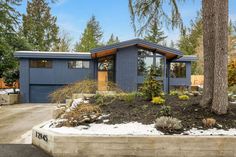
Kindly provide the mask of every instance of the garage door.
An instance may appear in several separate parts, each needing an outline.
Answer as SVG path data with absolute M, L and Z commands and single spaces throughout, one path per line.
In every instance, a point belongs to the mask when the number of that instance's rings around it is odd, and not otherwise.
M 56 85 L 31 85 L 30 88 L 30 102 L 33 103 L 45 103 L 50 102 L 49 95 L 51 93 L 60 87 L 62 86 Z

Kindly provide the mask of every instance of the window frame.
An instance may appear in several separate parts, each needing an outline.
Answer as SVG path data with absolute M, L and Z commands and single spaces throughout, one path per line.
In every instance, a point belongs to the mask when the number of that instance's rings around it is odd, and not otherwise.
M 152 65 L 157 66 L 157 58 L 160 58 L 160 61 L 162 61 L 162 65 L 160 65 L 161 67 L 161 75 L 156 76 L 159 78 L 163 78 L 165 74 L 165 57 L 162 55 L 158 53 L 148 50 L 139 48 L 138 50 L 138 54 L 137 63 L 139 62 L 139 58 L 141 58 L 152 57 L 153 61 Z M 142 74 L 140 74 L 139 67 L 138 63 L 137 66 L 138 64 L 137 69 L 137 75 L 140 76 L 145 76 L 145 72 L 142 72 Z M 144 54 L 146 51 L 147 53 L 147 51 L 153 54 L 147 54 L 149 53 Z M 141 51 L 145 52 L 140 54 Z
M 170 65 L 170 78 L 173 79 L 186 79 L 187 77 L 187 66 L 186 62 L 171 62 Z M 172 73 L 173 74 L 174 73 L 172 69 L 172 64 L 184 64 L 184 68 L 185 66 L 184 71 L 184 76 L 179 76 L 173 77 Z
M 49 59 L 30 59 L 29 64 L 29 68 L 36 69 L 52 69 L 53 67 L 53 61 Z M 49 63 L 48 65 L 46 64 Z M 39 62 L 41 63 L 38 63 Z
M 88 60 L 69 60 L 68 62 L 67 60 L 67 65 L 68 69 L 90 69 L 90 61 Z M 81 67 L 77 67 L 77 63 L 77 62 L 81 62 L 82 63 L 78 63 L 78 65 L 81 64 Z M 88 67 L 86 67 L 84 63 L 87 62 L 88 63 Z

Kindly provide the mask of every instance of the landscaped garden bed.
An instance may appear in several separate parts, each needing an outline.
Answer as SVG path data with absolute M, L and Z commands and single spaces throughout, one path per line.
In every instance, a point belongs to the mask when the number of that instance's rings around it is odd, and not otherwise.
M 141 89 L 140 92 L 128 93 L 122 91 L 114 84 L 109 84 L 108 89 L 114 92 L 96 92 L 96 81 L 88 80 L 87 81 L 79 82 L 62 88 L 53 93 L 51 96 L 53 100 L 59 103 L 53 114 L 54 119 L 50 121 L 33 128 L 33 144 L 38 146 L 54 156 L 108 156 L 118 156 L 122 157 L 129 156 L 141 156 L 145 157 L 150 156 L 167 157 L 188 156 L 190 152 L 192 157 L 209 156 L 219 156 L 223 157 L 234 156 L 235 152 L 236 121 L 236 109 L 233 103 L 226 115 L 217 115 L 212 112 L 210 108 L 203 108 L 200 106 L 201 92 L 192 92 L 181 90 L 175 90 L 170 92 L 170 94 L 164 94 L 160 89 L 157 81 L 152 82 L 148 88 Z M 66 99 L 67 104 L 60 104 Z M 150 87 L 156 90 L 148 90 Z M 153 86 L 153 83 L 158 86 Z
M 82 132 L 86 134 L 86 129 L 88 134 L 101 134 L 100 128 L 108 131 L 103 134 L 113 134 L 111 130 L 119 132 L 119 128 L 127 128 L 127 131 L 122 131 L 128 134 L 181 134 L 186 135 L 201 134 L 205 132 L 209 135 L 219 135 L 223 134 L 236 135 L 236 106 L 231 102 L 228 113 L 224 115 L 218 115 L 212 112 L 210 106 L 204 108 L 200 105 L 201 93 L 196 91 L 176 90 L 170 92 L 170 94 L 165 94 L 162 92 L 161 85 L 156 79 L 155 71 L 155 67 L 152 67 L 148 73 L 143 85 L 138 92 L 128 93 L 122 91 L 113 83 L 108 83 L 107 89 L 112 92 L 103 93 L 97 92 L 97 81 L 88 80 L 69 85 L 58 90 L 51 95 L 52 100 L 59 102 L 69 98 L 66 105 L 59 105 L 54 115 L 55 120 L 50 125 L 49 129 L 60 131 L 60 127 L 64 132 L 66 127 L 70 128 L 77 127 L 78 133 Z M 94 129 L 96 132 L 91 132 L 90 128 Z M 78 94 L 73 94 L 77 92 Z
M 203 108 L 199 106 L 199 102 L 202 96 L 189 96 L 189 100 L 180 100 L 178 96 L 174 95 L 168 95 L 164 96 L 165 100 L 165 104 L 159 105 L 155 104 L 150 101 L 145 100 L 140 96 L 134 93 L 130 94 L 121 94 L 109 96 L 105 95 L 96 95 L 91 97 L 87 100 L 88 106 L 99 108 L 100 112 L 100 116 L 95 119 L 90 126 L 90 121 L 79 124 L 74 126 L 78 126 L 75 130 L 86 133 L 86 129 L 88 134 L 94 133 L 95 134 L 117 134 L 116 130 L 122 134 L 123 129 L 123 133 L 134 134 L 138 134 L 140 128 L 140 134 L 155 134 L 159 135 L 164 134 L 185 134 L 183 135 L 199 134 L 200 135 L 205 133 L 209 135 L 213 134 L 217 135 L 217 129 L 219 129 L 219 135 L 227 133 L 227 130 L 231 129 L 228 133 L 231 135 L 236 135 L 236 129 L 231 128 L 236 128 L 236 107 L 231 107 L 229 112 L 227 115 L 221 116 L 215 114 L 211 112 L 210 108 Z M 177 130 L 171 130 L 158 128 L 156 132 L 155 123 L 156 119 L 163 116 L 172 117 L 176 118 L 181 121 L 182 128 Z M 53 126 L 52 130 L 60 131 L 61 126 L 66 125 L 64 126 L 69 126 L 68 125 L 60 123 L 64 118 L 59 118 Z M 205 126 L 203 120 L 208 118 L 214 119 L 216 122 L 211 126 Z M 71 128 L 66 130 L 63 126 L 62 132 L 68 130 L 70 133 Z M 113 128 L 114 133 L 111 132 L 112 128 Z M 130 130 L 131 128 L 130 132 L 124 129 Z M 210 129 L 212 133 L 207 130 Z M 108 130 L 106 132 L 101 130 Z M 91 131 L 92 130 L 98 130 L 96 131 Z M 63 114 L 60 116 L 63 117 Z

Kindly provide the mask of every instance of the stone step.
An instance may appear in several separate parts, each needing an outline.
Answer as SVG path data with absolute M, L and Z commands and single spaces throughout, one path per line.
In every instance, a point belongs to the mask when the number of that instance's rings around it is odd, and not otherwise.
M 105 95 L 115 95 L 118 94 L 114 91 L 96 91 L 96 94 Z
M 84 97 L 88 98 L 93 96 L 96 94 L 92 94 L 80 93 L 76 93 L 72 95 L 72 99 L 84 98 Z

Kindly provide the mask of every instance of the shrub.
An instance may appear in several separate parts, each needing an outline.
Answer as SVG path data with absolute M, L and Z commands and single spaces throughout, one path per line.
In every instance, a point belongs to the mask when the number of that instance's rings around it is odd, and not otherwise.
M 159 112 L 159 115 L 162 116 L 171 116 L 172 114 L 172 110 L 171 106 L 162 106 L 162 107 Z
M 144 97 L 144 94 L 141 92 L 136 92 L 136 97 Z
M 165 101 L 163 98 L 159 97 L 155 97 L 152 99 L 152 103 L 160 105 L 162 105 L 166 102 Z
M 104 101 L 104 96 L 99 94 L 96 94 L 95 97 L 95 103 L 99 105 L 103 105 L 105 100 Z
M 162 87 L 163 86 L 159 83 L 160 82 L 156 80 L 157 74 L 157 68 L 155 66 L 151 66 L 151 67 L 146 76 L 145 75 L 145 80 L 141 88 L 140 89 L 140 90 L 143 94 L 145 99 L 150 100 L 154 97 L 156 96 L 160 96 L 161 91 Z
M 113 91 L 117 93 L 123 93 L 123 92 L 118 86 L 118 85 L 112 82 L 108 82 L 107 85 L 107 90 L 109 91 Z
M 136 97 L 136 93 L 123 93 L 119 95 L 118 94 L 119 99 L 124 101 L 130 103 L 134 101 Z
M 165 97 L 165 93 L 163 91 L 162 93 L 161 91 L 160 96 L 164 98 Z
M 185 100 L 183 101 L 188 100 L 189 100 L 189 96 L 187 95 L 180 95 L 178 98 L 181 100 Z
M 100 106 L 112 104 L 110 103 L 114 102 L 117 98 L 118 97 L 111 95 L 106 95 L 96 94 L 95 97 L 95 103 Z
M 17 70 L 7 70 L 9 71 L 4 71 L 2 76 L 5 84 L 8 86 L 13 88 L 14 92 L 15 94 L 16 92 L 15 90 L 16 86 L 16 82 L 19 78 L 19 71 Z
M 158 118 L 157 118 L 155 123 L 155 127 L 157 128 L 166 130 L 171 132 L 173 131 L 182 129 L 183 125 L 182 127 L 181 121 L 175 118 L 163 116 Z
M 65 123 L 60 125 L 63 126 L 76 126 L 85 123 L 90 123 L 95 121 L 101 114 L 101 109 L 97 106 L 89 104 L 80 104 L 82 105 L 78 105 L 75 109 L 68 111 L 70 112 L 65 112 L 63 119 L 66 119 Z
M 171 90 L 169 95 L 176 96 L 180 95 L 178 94 L 180 93 L 176 90 L 172 90 L 172 92 Z
M 71 84 L 65 86 L 60 88 L 52 93 L 51 93 L 49 97 L 50 97 L 52 102 L 56 102 L 58 103 L 63 102 L 67 99 L 73 98 L 72 97 L 72 95 L 76 93 L 84 93 L 95 94 L 97 90 L 97 81 L 93 80 L 84 80 L 82 81 L 81 81 Z M 117 85 L 111 82 L 108 82 L 108 90 L 119 92 L 121 92 L 121 91 L 117 86 Z

